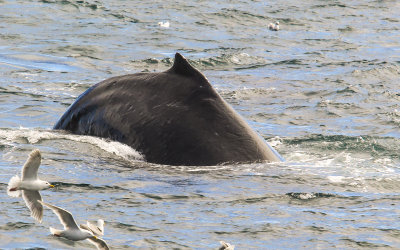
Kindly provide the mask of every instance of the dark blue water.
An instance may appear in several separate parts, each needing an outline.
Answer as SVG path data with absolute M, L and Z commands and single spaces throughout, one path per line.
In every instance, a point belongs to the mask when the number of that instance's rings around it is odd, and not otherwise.
M 399 2 L 395 1 L 308 1 L 304 2 L 276 1 L 269 3 L 261 1 L 150 1 L 76 1 L 70 0 L 16 1 L 0 0 L 0 155 L 0 186 L 3 194 L 0 198 L 0 249 L 40 248 L 51 249 L 94 248 L 87 242 L 76 243 L 51 236 L 48 227 L 63 228 L 51 210 L 45 210 L 43 224 L 34 223 L 22 199 L 7 197 L 6 190 L 8 180 L 18 172 L 32 149 L 40 148 L 43 158 L 39 176 L 56 184 L 56 188 L 41 192 L 45 201 L 70 210 L 79 223 L 100 218 L 105 220 L 105 239 L 113 249 L 218 249 L 220 239 L 231 243 L 238 249 L 341 249 L 400 248 L 400 34 Z M 51 130 L 53 125 L 75 99 L 90 86 L 111 76 L 144 71 L 159 72 L 169 68 L 177 51 L 203 72 L 221 95 L 287 160 L 283 163 L 234 165 L 203 167 L 171 167 L 145 163 L 136 151 L 124 145 L 91 137 L 77 136 Z M 280 21 L 280 32 L 268 31 L 268 23 Z M 170 21 L 170 28 L 159 27 L 158 22 Z

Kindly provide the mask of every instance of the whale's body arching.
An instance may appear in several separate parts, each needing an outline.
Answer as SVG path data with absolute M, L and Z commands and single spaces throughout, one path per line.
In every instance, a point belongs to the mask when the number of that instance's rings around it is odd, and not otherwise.
M 184 57 L 176 52 L 174 64 L 168 71 L 157 73 L 138 73 L 110 78 L 93 86 L 83 93 L 69 108 L 55 125 L 53 129 L 63 129 L 76 134 L 89 135 L 107 138 L 124 143 L 141 152 L 147 161 L 152 163 L 172 165 L 214 165 L 224 163 L 241 163 L 259 161 L 278 161 L 282 159 L 279 154 L 266 143 L 233 109 L 230 105 L 223 100 L 210 84 L 203 74 L 191 66 Z

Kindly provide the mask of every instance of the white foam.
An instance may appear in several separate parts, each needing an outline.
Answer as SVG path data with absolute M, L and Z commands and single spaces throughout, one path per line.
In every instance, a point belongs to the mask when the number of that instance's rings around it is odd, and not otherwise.
M 275 137 L 268 140 L 269 145 L 273 147 L 275 147 L 282 144 L 282 140 L 279 136 L 275 136 Z
M 299 150 L 300 151 L 294 152 L 293 152 L 288 156 L 286 156 L 286 160 L 287 162 L 300 163 L 307 163 L 311 161 L 312 162 L 316 160 L 315 157 L 313 157 L 305 152 L 303 152 Z
M 231 58 L 231 62 L 233 62 L 235 64 L 241 64 L 243 60 L 247 60 L 250 59 L 250 55 L 246 53 L 242 53 L 234 55 Z
M 328 176 L 327 178 L 330 182 L 335 183 L 343 183 L 345 178 L 344 176 Z
M 309 193 L 303 193 L 299 195 L 298 198 L 304 200 L 312 199 L 316 197 L 315 194 Z
M 56 131 L 33 130 L 21 127 L 20 129 L 0 129 L 0 143 L 6 143 L 15 142 L 19 140 L 23 139 L 27 140 L 30 144 L 36 144 L 43 140 L 68 140 L 77 142 L 86 143 L 93 145 L 105 151 L 116 155 L 126 160 L 144 160 L 144 157 L 138 152 L 129 146 L 118 142 L 106 140 L 106 139 L 90 136 L 67 134 L 62 132 Z
M 392 159 L 388 158 L 383 158 L 379 159 L 376 159 L 375 158 L 374 163 L 388 165 L 393 163 Z

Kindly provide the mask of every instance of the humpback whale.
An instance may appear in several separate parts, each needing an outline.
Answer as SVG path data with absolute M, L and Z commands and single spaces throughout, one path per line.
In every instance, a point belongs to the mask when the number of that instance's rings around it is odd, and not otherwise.
M 155 73 L 137 73 L 109 78 L 92 86 L 78 97 L 76 101 L 72 104 L 55 125 L 53 129 L 60 129 L 69 131 L 75 134 L 88 135 L 111 139 L 128 145 L 141 153 L 147 162 L 166 165 L 206 166 L 227 163 L 246 163 L 260 161 L 282 161 L 282 157 L 248 125 L 245 121 L 215 90 L 204 75 L 196 69 L 180 54 L 176 53 L 174 62 L 172 67 L 166 71 Z

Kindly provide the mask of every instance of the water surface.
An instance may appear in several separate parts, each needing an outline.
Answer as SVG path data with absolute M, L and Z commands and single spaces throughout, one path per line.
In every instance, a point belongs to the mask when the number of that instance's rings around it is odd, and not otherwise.
M 105 239 L 113 249 L 218 249 L 220 239 L 231 243 L 238 249 L 363 249 L 378 248 L 395 249 L 400 247 L 400 135 L 399 131 L 400 121 L 400 19 L 398 15 L 400 4 L 396 1 L 311 1 L 295 3 L 284 1 L 224 1 L 75 1 L 71 0 L 13 1 L 3 0 L 0 4 L 0 165 L 1 208 L 0 245 L 2 249 L 24 249 L 37 248 L 52 249 L 93 248 L 89 243 L 68 241 L 51 236 L 47 227 L 62 228 L 51 210 L 45 210 L 43 224 L 35 223 L 21 199 L 7 197 L 6 190 L 8 180 L 18 172 L 32 149 L 39 148 L 43 156 L 40 176 L 56 184 L 56 189 L 42 191 L 44 201 L 69 209 L 79 223 L 100 218 L 106 220 Z M 158 72 L 172 67 L 174 52 L 180 52 L 196 67 L 203 72 L 217 90 L 287 161 L 280 163 L 263 163 L 201 167 L 172 167 L 146 163 L 136 151 L 124 145 L 92 137 L 72 135 L 50 130 L 58 119 L 80 94 L 93 84 L 112 76 L 138 72 Z M 281 30 L 275 33 L 267 29 L 268 23 L 277 20 L 281 23 Z M 170 21 L 170 28 L 158 27 L 159 21 Z

